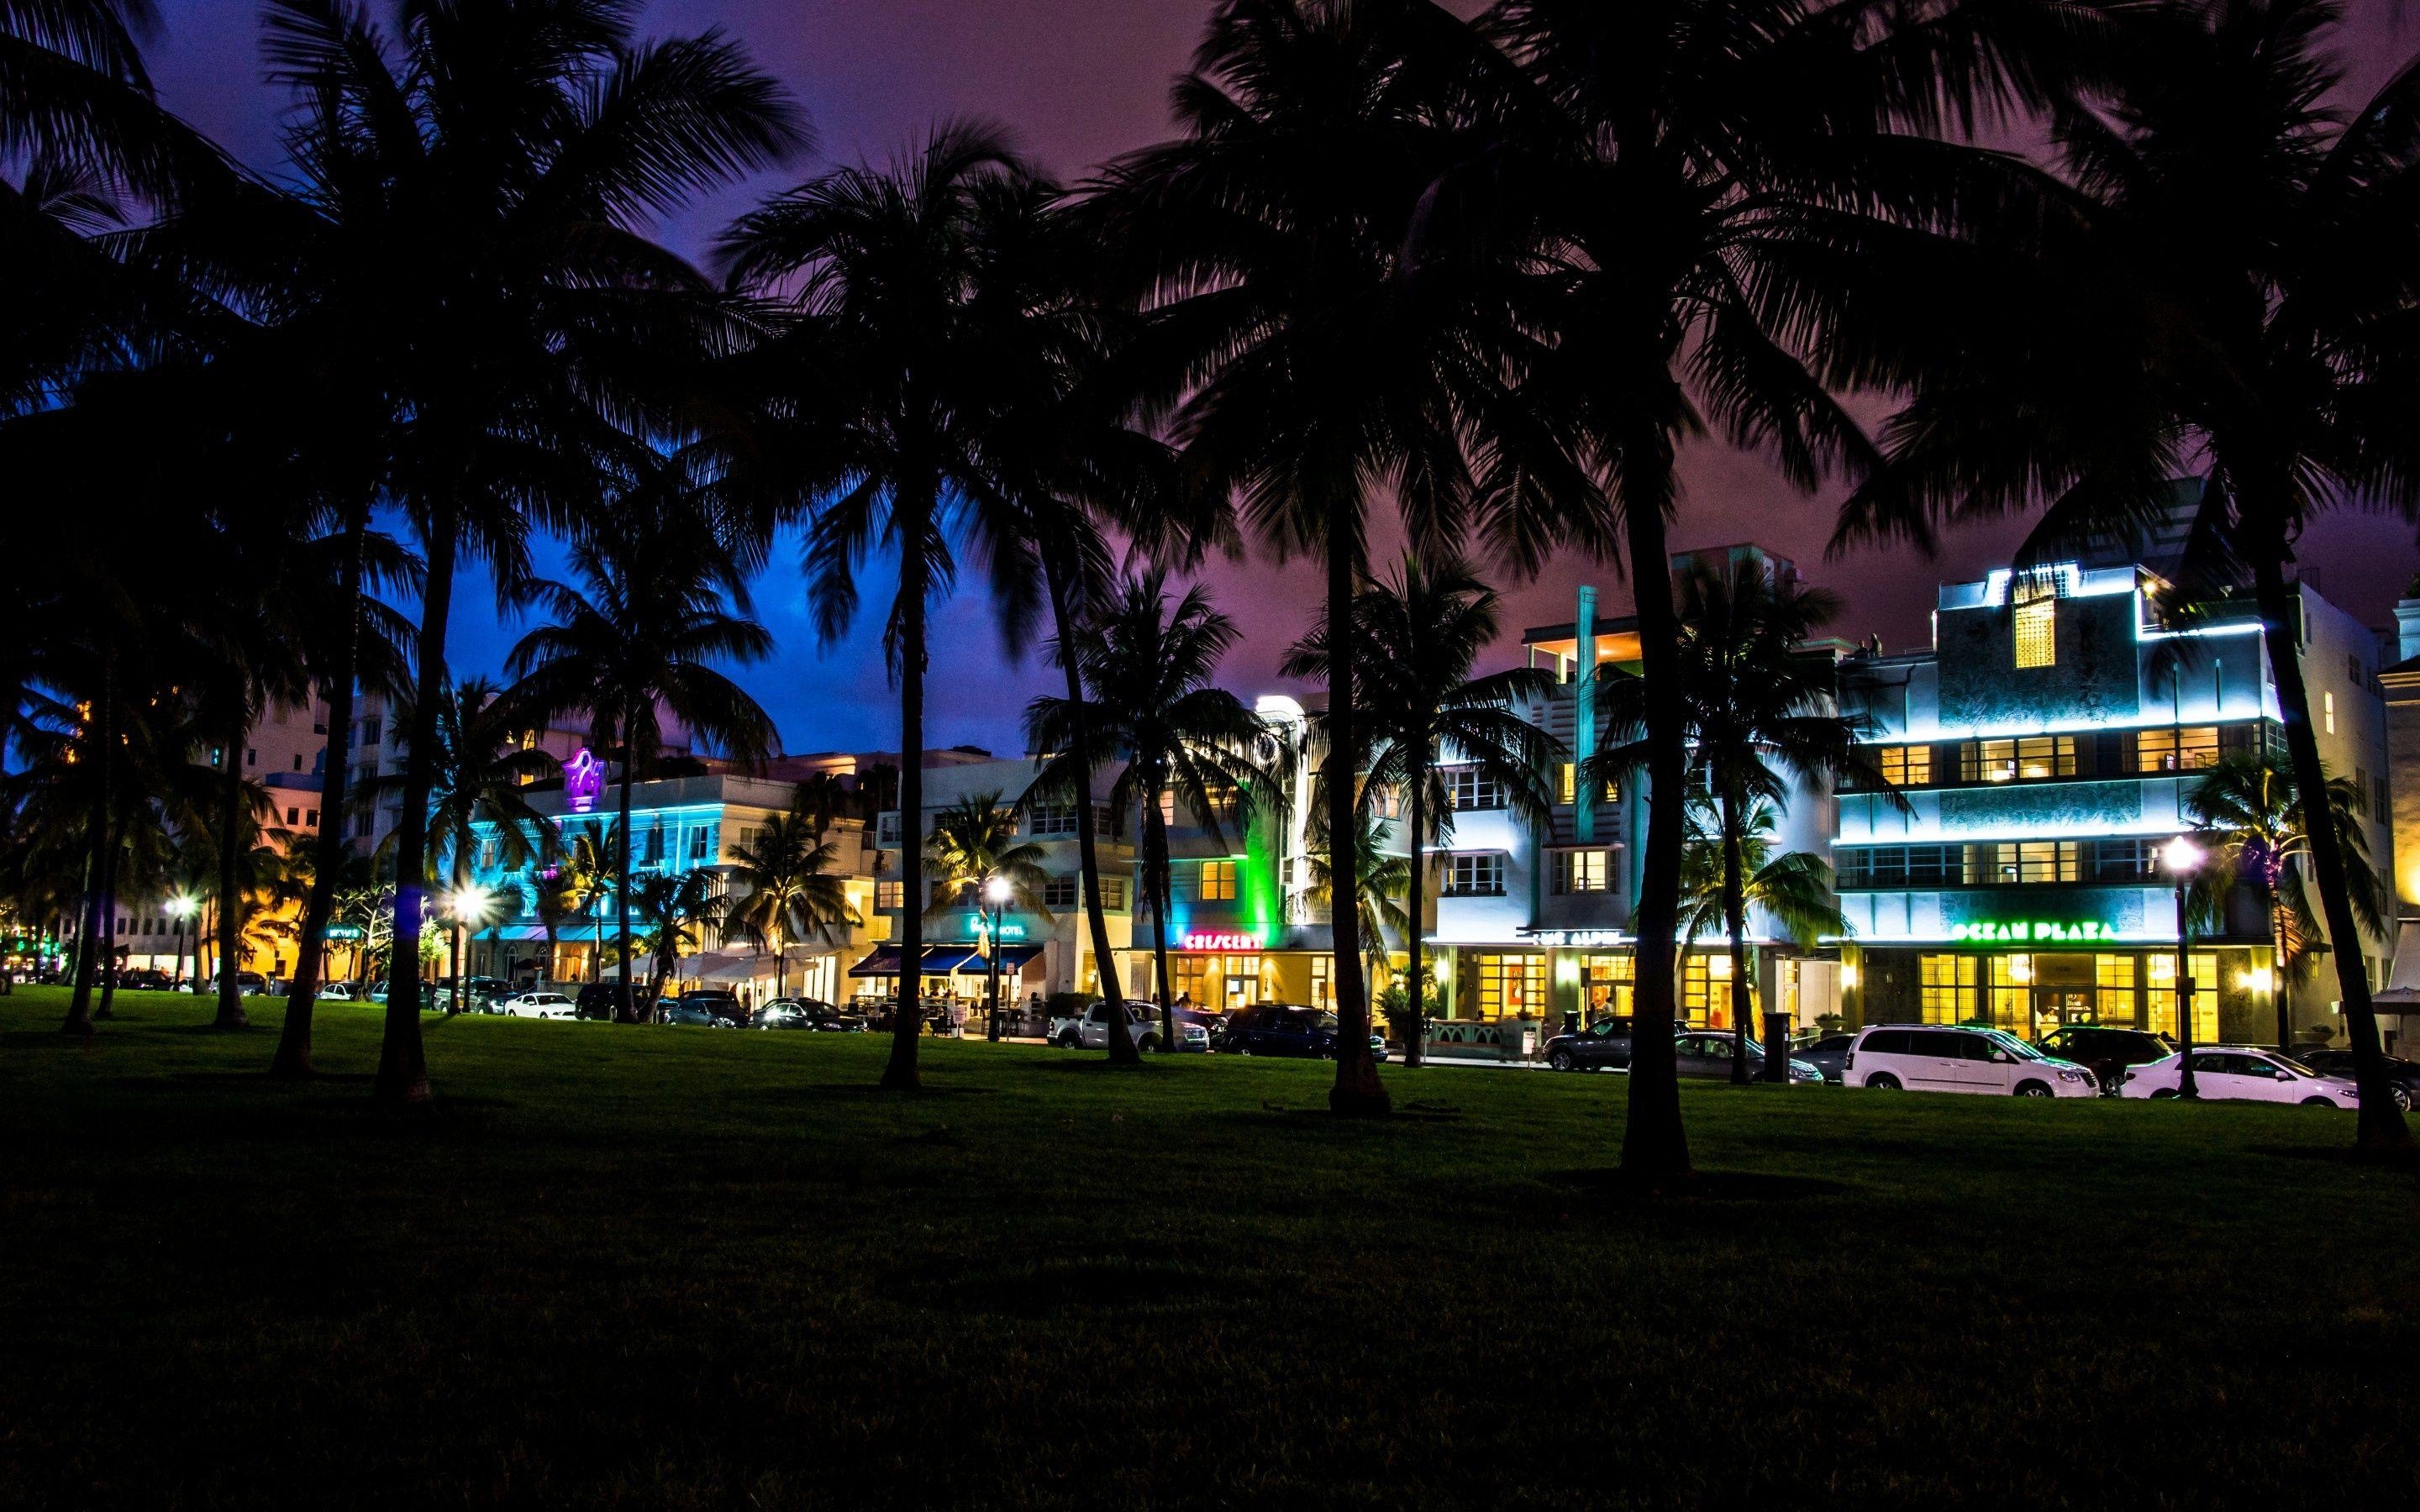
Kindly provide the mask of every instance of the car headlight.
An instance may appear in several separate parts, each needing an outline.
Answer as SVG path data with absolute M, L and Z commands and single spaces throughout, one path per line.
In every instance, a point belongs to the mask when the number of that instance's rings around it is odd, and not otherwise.
M 2057 1073 L 2060 1080 L 2071 1083 L 2083 1083 L 2090 1080 L 2089 1073 L 2082 1071 L 2074 1070 L 2060 1070 Z

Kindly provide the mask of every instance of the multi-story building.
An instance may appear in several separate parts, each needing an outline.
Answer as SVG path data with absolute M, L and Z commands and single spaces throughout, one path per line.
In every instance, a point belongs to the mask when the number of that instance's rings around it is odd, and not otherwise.
M 2393 845 L 2390 897 L 2397 943 L 2387 988 L 2375 996 L 2381 1032 L 2393 1053 L 2408 1054 L 2420 1041 L 2420 596 L 2406 596 L 2395 606 L 2396 627 L 2381 638 L 2380 681 L 2386 717 L 2388 822 Z
M 1909 654 L 1854 656 L 1841 666 L 1841 702 L 1871 730 L 1869 756 L 1896 792 L 1845 792 L 1838 799 L 1833 859 L 1848 919 L 1849 1021 L 1989 1022 L 2026 1036 L 2057 1023 L 2084 1021 L 2177 1030 L 2178 912 L 2174 882 L 2160 861 L 2164 842 L 2196 825 L 2191 800 L 2198 774 L 2227 753 L 2283 749 L 2275 687 L 2251 606 L 2177 616 L 2166 579 L 2144 564 L 2083 561 L 1999 572 L 1940 589 L 1931 647 Z M 2324 759 L 2363 792 L 2372 859 L 2391 854 L 2382 822 L 2385 725 L 2371 634 L 2305 584 L 2299 593 L 2301 660 Z M 2286 989 L 2270 968 L 2265 911 L 2246 885 L 2188 949 L 2197 1041 L 2274 1039 L 2274 992 L 2288 990 L 2299 1034 L 2335 1028 L 2332 970 Z M 2372 982 L 2382 984 L 2389 942 L 2366 937 L 2338 947 L 2360 951 Z

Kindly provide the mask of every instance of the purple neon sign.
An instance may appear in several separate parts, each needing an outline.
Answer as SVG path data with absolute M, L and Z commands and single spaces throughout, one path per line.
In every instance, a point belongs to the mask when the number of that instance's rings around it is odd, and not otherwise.
M 585 813 L 593 810 L 602 792 L 605 780 L 606 767 L 587 748 L 582 748 L 564 765 L 566 790 L 571 812 Z

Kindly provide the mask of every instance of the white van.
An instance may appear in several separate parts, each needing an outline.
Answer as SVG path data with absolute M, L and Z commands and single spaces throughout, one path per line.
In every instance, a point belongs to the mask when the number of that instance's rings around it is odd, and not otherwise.
M 2005 1031 L 1979 1026 L 1888 1025 L 1863 1028 L 1847 1055 L 1843 1079 L 1849 1087 L 2042 1097 L 2095 1097 L 2099 1090 L 2091 1072 L 2075 1063 L 2050 1057 Z

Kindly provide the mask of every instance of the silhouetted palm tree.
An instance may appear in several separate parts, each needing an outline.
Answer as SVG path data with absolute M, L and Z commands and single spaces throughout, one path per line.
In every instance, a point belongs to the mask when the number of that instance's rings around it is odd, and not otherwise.
M 1703 934 L 1726 931 L 1730 936 L 1728 957 L 1735 1025 L 1745 1036 L 1747 998 L 1742 983 L 1753 980 L 1757 964 L 1734 921 L 1749 908 L 1762 909 L 1792 942 L 1809 948 L 1824 935 L 1846 935 L 1849 923 L 1838 904 L 1831 867 L 1818 856 L 1802 852 L 1775 853 L 1779 814 L 1770 798 L 1755 798 L 1731 834 L 1719 807 L 1701 798 L 1690 807 L 1691 834 L 1683 857 L 1681 938 L 1683 956 Z M 1762 1079 L 1787 1083 L 1786 1046 L 1767 1043 Z
M 2420 225 L 2420 73 L 2408 61 L 2374 97 L 2349 110 L 2335 99 L 2344 69 L 2325 50 L 2343 14 L 2335 0 L 2171 0 L 2141 13 L 2112 58 L 2113 88 L 2057 114 L 2055 142 L 2068 182 L 2044 189 L 2032 223 L 1983 239 L 1965 270 L 1994 291 L 1958 319 L 1934 319 L 1918 397 L 1892 424 L 1892 469 L 1851 499 L 1842 533 L 1929 536 L 1928 517 L 1993 514 L 2052 499 L 2040 541 L 2134 540 L 2171 502 L 2170 477 L 2188 455 L 2209 459 L 2221 538 L 2252 581 L 2298 791 L 2321 792 L 2327 782 L 2300 661 L 2301 589 L 2287 578 L 2295 542 L 2316 514 L 2355 501 L 2420 517 L 2420 368 L 2410 356 L 2415 302 L 2411 275 Z M 2349 861 L 2329 825 L 2310 832 L 2308 857 L 2334 954 L 2361 1093 L 2357 1140 L 2366 1149 L 2409 1148 L 2412 1136 L 2384 1073 Z
M 661 717 L 667 714 L 742 763 L 760 759 L 772 746 L 772 722 L 752 697 L 712 664 L 758 662 L 773 650 L 770 634 L 750 617 L 744 575 L 692 494 L 678 488 L 674 463 L 653 471 L 655 486 L 622 501 L 609 528 L 575 545 L 570 561 L 580 587 L 543 581 L 528 591 L 557 622 L 530 631 L 515 647 L 508 665 L 520 677 L 511 692 L 514 704 L 532 718 L 583 712 L 613 737 L 618 755 L 617 933 L 622 1016 L 634 1015 L 629 880 L 633 779 L 639 768 L 660 753 Z
M 1052 918 L 1043 897 L 1049 876 L 1041 864 L 1047 855 L 1039 844 L 1017 839 L 1019 822 L 1016 809 L 1003 806 L 1000 791 L 970 795 L 936 816 L 925 855 L 932 867 L 931 898 L 923 912 L 924 922 L 935 923 L 964 909 L 990 911 L 989 886 L 996 880 L 1006 886 L 1008 905 L 1048 921 Z M 1000 1037 L 999 972 L 987 972 L 986 1038 L 996 1042 Z M 997 953 L 1001 941 L 993 936 L 988 949 Z
M 1404 941 L 1408 949 L 1416 944 L 1412 919 L 1405 907 L 1413 869 L 1408 857 L 1388 848 L 1385 822 L 1366 809 L 1356 810 L 1351 879 L 1353 907 L 1340 911 L 1334 898 L 1338 874 L 1321 810 L 1311 815 L 1308 837 L 1308 884 L 1301 901 L 1326 908 L 1332 923 L 1342 911 L 1355 915 L 1363 944 L 1363 961 L 1375 980 L 1387 975 L 1390 954 L 1389 935 Z
M 2240 881 L 2254 885 L 2266 905 L 2272 947 L 2272 990 L 2279 1047 L 2292 1047 L 2288 987 L 2310 974 L 2319 935 L 2304 883 L 2310 850 L 2305 816 L 2296 793 L 2290 763 L 2272 751 L 2224 754 L 2185 794 L 2185 805 L 2196 827 L 2212 841 L 2212 863 L 2195 880 L 2204 924 L 2223 921 L 2226 900 Z M 2366 800 L 2350 779 L 2331 776 L 2326 785 L 2327 808 L 2340 850 L 2349 859 L 2347 881 L 2353 911 L 2366 930 L 2383 933 L 2385 908 L 2361 822 Z
M 757 354 L 771 462 L 758 461 L 750 481 L 815 503 L 805 557 L 815 623 L 827 644 L 845 633 L 859 609 L 858 572 L 870 552 L 896 559 L 899 578 L 886 619 L 884 648 L 900 689 L 902 882 L 911 899 L 923 891 L 922 751 L 929 604 L 953 587 L 962 548 L 981 556 L 1012 634 L 1031 616 L 1033 595 L 1021 542 L 1024 522 L 989 456 L 998 424 L 1034 378 L 1026 298 L 1033 284 L 1017 233 L 1031 216 L 1032 174 L 997 131 L 955 123 L 937 129 L 923 147 L 887 172 L 862 166 L 834 170 L 743 215 L 722 241 L 735 278 L 787 297 L 794 329 Z M 919 1088 L 917 1023 L 909 977 L 902 977 L 902 1005 L 881 1085 L 901 1091 Z M 919 909 L 902 911 L 902 970 L 912 975 L 923 943 Z
M 1793 779 L 1823 780 L 1855 774 L 1880 792 L 1893 792 L 1858 748 L 1858 723 L 1837 713 L 1831 657 L 1803 649 L 1806 641 L 1839 610 L 1837 596 L 1776 580 L 1763 567 L 1745 565 L 1722 571 L 1700 567 L 1683 579 L 1675 673 L 1695 783 L 1713 805 L 1714 837 L 1722 849 L 1726 923 L 1730 935 L 1734 1046 L 1732 1081 L 1745 1084 L 1750 984 L 1746 972 L 1745 886 L 1752 871 L 1742 854 L 1751 816 L 1761 803 L 1786 813 Z M 1641 680 L 1610 664 L 1599 670 L 1600 699 L 1618 744 L 1583 766 L 1585 780 L 1627 777 L 1653 759 L 1648 722 L 1655 695 Z
M 1550 774 L 1561 744 L 1519 716 L 1516 705 L 1552 696 L 1554 676 L 1535 668 L 1472 676 L 1479 656 L 1493 649 L 1499 630 L 1498 597 L 1460 558 L 1448 557 L 1432 566 L 1408 554 L 1390 579 L 1363 588 L 1356 598 L 1352 647 L 1367 679 L 1365 808 L 1378 792 L 1401 795 L 1417 865 L 1406 864 L 1407 917 L 1412 922 L 1404 1053 L 1406 1066 L 1419 1066 L 1424 1047 L 1423 926 L 1427 846 L 1451 839 L 1453 812 L 1441 766 L 1470 765 L 1501 792 L 1513 813 L 1535 826 L 1551 823 Z M 1326 632 L 1315 629 L 1293 649 L 1282 670 L 1289 675 L 1325 677 L 1328 656 Z
M 1139 827 L 1141 891 L 1151 909 L 1162 1044 L 1175 1045 L 1167 937 L 1172 873 L 1168 837 L 1171 807 L 1181 806 L 1218 845 L 1226 845 L 1227 825 L 1243 825 L 1280 804 L 1276 784 L 1256 764 L 1254 747 L 1268 733 L 1263 721 L 1232 694 L 1213 685 L 1219 662 L 1238 639 L 1235 625 L 1196 584 L 1171 603 L 1163 574 L 1149 571 L 1123 579 L 1084 622 L 1077 657 L 1094 701 L 1083 704 L 1047 696 L 1033 700 L 1027 716 L 1029 742 L 1038 750 L 1051 753 L 1030 794 L 1084 805 L 1093 801 L 1090 775 L 1094 762 L 1120 765 L 1107 800 L 1113 825 L 1123 831 L 1131 812 Z M 1091 762 L 1071 753 L 1079 717 L 1090 740 Z M 1111 1059 L 1128 1057 L 1110 1035 Z M 1099 964 L 1105 980 L 1115 968 L 1106 956 Z
M 736 870 L 729 875 L 736 886 L 721 925 L 724 934 L 739 933 L 773 949 L 776 955 L 778 996 L 785 986 L 785 949 L 831 925 L 861 922 L 848 902 L 842 878 L 832 874 L 839 854 L 814 815 L 795 811 L 771 817 L 754 841 L 736 843 L 731 850 Z M 912 965 L 903 964 L 903 981 L 912 977 Z
M 696 949 L 706 927 L 719 925 L 723 916 L 716 874 L 701 868 L 687 871 L 649 872 L 633 880 L 633 905 L 653 930 L 645 944 L 656 962 L 646 995 L 649 1004 L 659 1003 L 667 976 L 676 973 L 683 948 Z

